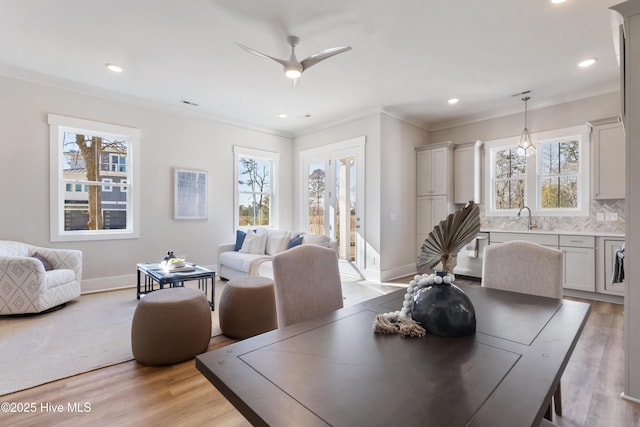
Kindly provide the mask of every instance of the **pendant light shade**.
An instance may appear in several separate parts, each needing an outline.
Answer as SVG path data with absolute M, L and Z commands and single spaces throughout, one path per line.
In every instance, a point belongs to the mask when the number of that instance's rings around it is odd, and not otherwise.
M 528 150 L 531 149 L 533 154 L 533 151 L 535 151 L 535 147 L 532 140 L 527 127 L 527 101 L 531 99 L 528 95 L 522 98 L 525 104 L 524 117 L 524 128 L 518 144 L 518 148 L 524 150 L 527 155 L 529 154 Z

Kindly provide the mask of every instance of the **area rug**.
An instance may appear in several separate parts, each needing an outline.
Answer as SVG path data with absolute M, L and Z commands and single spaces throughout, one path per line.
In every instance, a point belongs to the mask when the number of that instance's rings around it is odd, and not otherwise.
M 130 336 L 132 318 L 138 302 L 135 296 L 135 289 L 122 290 L 81 296 L 60 310 L 35 316 L 19 317 L 0 317 L 0 396 L 93 370 L 128 361 L 133 359 Z M 212 311 L 212 337 L 220 334 L 217 311 Z M 222 289 L 221 283 L 216 281 L 216 300 L 218 300 Z

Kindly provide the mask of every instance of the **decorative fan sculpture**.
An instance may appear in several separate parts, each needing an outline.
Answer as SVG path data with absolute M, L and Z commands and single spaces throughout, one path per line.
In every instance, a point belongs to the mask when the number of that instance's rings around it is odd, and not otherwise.
M 457 263 L 457 255 L 460 250 L 474 239 L 480 230 L 479 207 L 471 200 L 465 207 L 451 214 L 444 220 L 434 227 L 423 244 L 417 262 L 417 269 L 419 273 L 427 273 L 440 263 L 442 264 L 442 271 L 452 273 Z
M 475 310 L 471 301 L 461 289 L 453 284 L 454 276 L 452 272 L 456 265 L 458 251 L 475 238 L 480 229 L 479 208 L 471 200 L 465 207 L 451 214 L 435 227 L 423 244 L 418 258 L 417 267 L 419 273 L 410 282 L 400 310 L 377 315 L 373 323 L 373 332 L 384 334 L 399 334 L 406 337 L 423 337 L 427 332 L 441 336 L 465 336 L 475 333 L 476 327 Z M 440 263 L 442 264 L 442 271 L 435 274 L 426 273 Z

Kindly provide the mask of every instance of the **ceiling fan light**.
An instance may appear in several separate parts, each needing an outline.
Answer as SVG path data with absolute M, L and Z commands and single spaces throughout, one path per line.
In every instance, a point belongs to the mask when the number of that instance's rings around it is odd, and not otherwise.
M 295 69 L 286 69 L 285 72 L 286 77 L 287 77 L 291 79 L 296 79 L 300 77 L 301 76 L 301 72 L 299 70 Z

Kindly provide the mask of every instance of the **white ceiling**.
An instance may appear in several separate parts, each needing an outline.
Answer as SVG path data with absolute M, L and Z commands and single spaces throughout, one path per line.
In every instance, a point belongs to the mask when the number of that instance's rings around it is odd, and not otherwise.
M 546 0 L 77 0 L 0 0 L 0 74 L 44 82 L 143 104 L 148 103 L 199 114 L 288 136 L 300 135 L 329 124 L 381 110 L 430 130 L 455 124 L 524 110 L 522 101 L 511 94 L 532 90 L 531 109 L 616 90 L 619 78 L 609 6 L 622 0 L 571 0 L 555 6 Z M 288 58 L 290 51 L 285 39 L 289 33 L 301 38 L 296 50 L 299 60 L 328 47 L 350 45 L 353 49 L 317 64 L 305 72 L 294 89 L 277 63 L 250 54 L 236 46 L 235 41 L 275 57 Z M 598 57 L 598 62 L 590 69 L 578 69 L 577 62 L 587 57 Z M 109 73 L 104 63 L 115 63 L 125 68 L 122 74 Z M 457 105 L 446 104 L 450 97 L 461 98 Z M 197 103 L 197 107 L 181 104 L 181 99 Z M 289 114 L 287 120 L 276 117 L 281 112 Z

